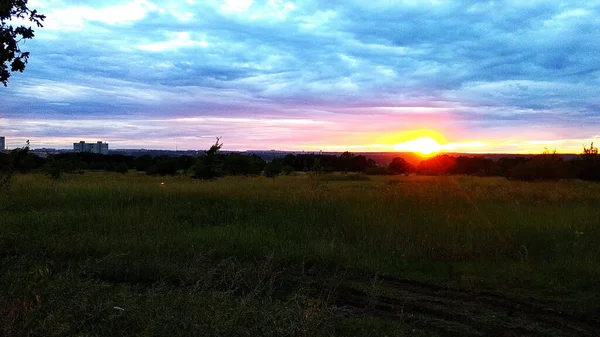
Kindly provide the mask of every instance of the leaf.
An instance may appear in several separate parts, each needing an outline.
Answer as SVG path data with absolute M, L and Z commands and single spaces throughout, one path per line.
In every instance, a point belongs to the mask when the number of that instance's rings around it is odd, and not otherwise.
M 15 58 L 12 63 L 11 66 L 11 71 L 13 72 L 17 71 L 19 72 L 23 72 L 25 68 L 25 62 L 20 58 Z

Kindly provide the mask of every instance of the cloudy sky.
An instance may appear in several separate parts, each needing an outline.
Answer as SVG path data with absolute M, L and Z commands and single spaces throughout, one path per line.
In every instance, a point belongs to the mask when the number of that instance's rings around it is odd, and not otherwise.
M 394 144 L 427 134 L 459 151 L 537 153 L 545 148 L 579 152 L 583 145 L 600 138 L 600 1 L 516 0 L 512 1 L 378 0 L 172 0 L 102 0 L 98 1 L 30 0 L 30 6 L 47 15 L 44 29 L 37 29 L 35 38 L 21 46 L 32 53 L 26 72 L 12 76 L 8 88 L 0 88 L 0 135 L 6 136 L 9 147 L 20 146 L 28 138 L 34 147 L 68 148 L 75 140 L 108 141 L 112 148 L 138 148 L 195 149 L 208 147 L 220 135 L 226 149 L 339 150 L 364 151 L 393 150 Z

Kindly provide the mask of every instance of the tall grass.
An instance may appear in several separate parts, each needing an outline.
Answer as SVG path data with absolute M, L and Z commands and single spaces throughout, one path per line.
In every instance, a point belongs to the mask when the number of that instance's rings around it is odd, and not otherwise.
M 303 286 L 284 286 L 290 275 L 329 274 L 341 269 L 348 273 L 382 273 L 476 289 L 494 289 L 562 298 L 569 297 L 591 306 L 600 289 L 596 281 L 600 276 L 600 185 L 573 181 L 542 183 L 513 182 L 498 178 L 450 177 L 375 177 L 370 180 L 341 179 L 336 176 L 315 177 L 308 175 L 286 176 L 275 179 L 230 177 L 214 181 L 196 181 L 183 177 L 156 178 L 133 174 L 88 173 L 66 177 L 57 183 L 38 175 L 16 176 L 11 189 L 0 192 L 0 266 L 5 272 L 0 278 L 0 299 L 7 308 L 37 307 L 38 295 L 46 307 L 13 315 L 11 326 L 29 331 L 63 331 L 63 335 L 81 333 L 72 321 L 83 321 L 81 329 L 98 326 L 105 335 L 115 332 L 109 328 L 133 324 L 133 331 L 148 335 L 160 335 L 170 331 L 169 319 L 177 319 L 186 314 L 173 308 L 186 307 L 192 318 L 180 320 L 182 335 L 202 328 L 209 335 L 264 334 L 315 335 L 332 333 L 326 322 L 337 315 L 325 306 L 303 296 Z M 127 317 L 127 311 L 112 308 L 126 306 L 130 303 L 140 318 Z M 40 319 L 47 319 L 51 330 L 40 328 Z M 284 327 L 269 324 L 272 320 L 287 320 Z M 209 309 L 201 311 L 196 300 Z M 249 327 L 238 331 L 230 326 Z M 93 310 L 106 310 L 102 316 Z M 95 320 L 109 318 L 111 323 Z

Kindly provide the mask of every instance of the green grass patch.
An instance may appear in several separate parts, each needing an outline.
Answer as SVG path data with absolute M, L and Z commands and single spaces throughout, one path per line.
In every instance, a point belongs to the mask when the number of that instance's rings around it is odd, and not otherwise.
M 151 177 L 135 174 L 87 173 L 83 175 L 69 175 L 56 183 L 41 175 L 16 176 L 11 188 L 0 193 L 0 335 L 196 335 L 382 335 L 430 333 L 408 323 L 369 317 L 350 317 L 328 300 L 335 291 L 335 280 L 383 274 L 469 290 L 496 291 L 524 297 L 530 296 L 559 303 L 562 308 L 592 313 L 599 309 L 600 247 L 600 184 L 567 181 L 538 183 L 514 182 L 499 178 L 453 177 L 371 177 L 355 174 L 342 174 L 283 176 L 275 179 L 230 177 L 214 181 L 197 181 L 184 177 Z M 307 279 L 333 284 L 317 290 Z

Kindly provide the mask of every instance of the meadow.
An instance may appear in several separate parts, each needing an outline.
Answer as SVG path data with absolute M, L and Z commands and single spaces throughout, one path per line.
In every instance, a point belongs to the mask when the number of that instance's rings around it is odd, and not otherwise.
M 39 174 L 17 175 L 9 188 L 0 191 L 0 336 L 373 336 L 516 335 L 598 336 L 600 327 L 600 184 L 579 181 L 529 182 L 462 176 L 369 176 L 349 174 L 298 174 L 270 179 L 263 177 L 228 177 L 212 181 L 192 180 L 188 177 L 153 177 L 135 173 L 124 174 L 88 172 L 63 176 L 58 182 Z

